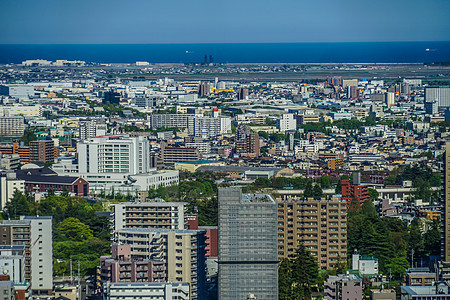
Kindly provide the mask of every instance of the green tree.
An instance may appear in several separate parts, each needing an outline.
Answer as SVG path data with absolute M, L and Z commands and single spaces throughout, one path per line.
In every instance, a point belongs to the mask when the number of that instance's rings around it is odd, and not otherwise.
M 372 201 L 374 201 L 378 200 L 379 196 L 379 192 L 376 189 L 370 188 L 369 187 L 368 192 L 369 196 Z
M 292 266 L 292 276 L 294 283 L 294 292 L 298 298 L 293 299 L 307 299 L 311 298 L 311 294 L 312 288 L 317 282 L 318 274 L 318 266 L 316 260 L 303 244 L 300 244 L 296 251 L 296 255 L 293 261 Z
M 83 241 L 89 240 L 93 238 L 93 233 L 89 226 L 81 222 L 78 218 L 69 217 L 59 224 L 56 228 L 55 232 L 55 236 L 57 241 L 62 241 L 66 240 L 82 242 Z
M 323 189 L 326 189 L 331 187 L 331 183 L 329 177 L 324 175 L 325 176 L 321 176 L 319 180 L 320 180 L 320 184 Z
M 441 240 L 440 225 L 441 223 L 439 219 L 436 219 L 431 222 L 431 226 L 430 227 L 424 235 L 424 246 L 425 254 L 428 255 L 439 255 L 440 253 L 440 244 Z
M 304 198 L 306 198 L 313 197 L 314 195 L 313 187 L 312 182 L 311 180 L 308 180 L 305 186 L 304 193 Z
M 267 132 L 263 131 L 259 131 L 258 134 L 260 136 L 266 138 L 264 139 L 269 139 L 269 134 Z
M 8 202 L 6 204 L 2 214 L 4 219 L 17 219 L 21 216 L 27 216 L 31 215 L 34 207 L 34 202 L 30 196 L 24 194 L 16 189 L 14 192 L 12 199 Z
M 315 184 L 313 188 L 313 195 L 312 195 L 315 200 L 320 200 L 323 195 L 323 191 L 320 185 L 319 184 Z
M 267 188 L 271 187 L 272 184 L 270 180 L 266 178 L 257 178 L 254 183 L 255 186 L 259 188 Z
M 431 190 L 431 185 L 429 181 L 422 178 L 423 177 L 417 177 L 413 182 L 413 186 L 414 190 L 413 194 L 415 199 L 421 199 L 426 202 L 430 202 L 432 193 Z
M 286 258 L 281 261 L 278 271 L 278 275 L 279 297 L 280 300 L 291 299 L 293 291 L 292 290 L 293 281 L 292 274 L 292 264 L 289 259 Z

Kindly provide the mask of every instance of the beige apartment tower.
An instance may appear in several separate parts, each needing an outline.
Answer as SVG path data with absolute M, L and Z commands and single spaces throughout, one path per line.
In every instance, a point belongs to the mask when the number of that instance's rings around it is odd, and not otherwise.
M 441 229 L 442 227 L 441 252 L 442 260 L 447 262 L 450 261 L 450 199 L 450 142 L 447 142 L 445 146 L 444 164 L 443 183 L 443 190 L 444 188 L 442 199 L 442 217 L 441 215 L 442 224 Z
M 301 242 L 315 256 L 320 269 L 327 270 L 332 269 L 339 260 L 346 261 L 347 255 L 347 202 L 338 198 L 330 200 L 302 200 L 288 197 L 278 202 L 278 259 L 295 257 L 296 250 Z

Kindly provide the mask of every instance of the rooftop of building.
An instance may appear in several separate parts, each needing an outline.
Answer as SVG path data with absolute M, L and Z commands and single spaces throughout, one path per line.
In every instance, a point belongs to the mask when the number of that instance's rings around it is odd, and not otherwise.
M 20 216 L 20 219 L 18 220 L 0 220 L 0 224 L 9 225 L 29 225 L 31 220 L 52 220 L 52 216 Z
M 444 283 L 442 283 L 437 286 L 436 285 L 432 286 L 401 286 L 402 292 L 404 292 L 408 294 L 409 295 L 429 296 L 440 294 L 440 296 L 449 296 L 449 288 L 448 284 Z
M 223 161 L 206 160 L 195 160 L 191 161 L 187 161 L 179 162 L 177 163 L 186 164 L 201 164 L 218 163 L 223 163 Z
M 262 172 L 269 171 L 278 172 L 284 169 L 283 168 L 267 167 L 257 167 L 237 166 L 230 165 L 224 166 L 211 166 L 205 165 L 207 166 L 202 166 L 197 169 L 197 170 L 201 171 L 230 172 L 236 172 L 243 173 L 247 171 L 264 171 Z
M 361 281 L 362 279 L 358 276 L 355 274 L 337 274 L 339 275 L 335 275 L 329 276 L 328 281 L 328 282 L 345 281 Z
M 266 194 L 242 194 L 242 200 L 255 203 L 256 202 L 270 202 L 275 203 L 275 200 L 270 195 Z
M 0 250 L 23 250 L 25 249 L 25 245 L 0 245 Z
M 113 206 L 183 206 L 188 204 L 185 202 L 120 202 L 122 203 L 113 204 Z

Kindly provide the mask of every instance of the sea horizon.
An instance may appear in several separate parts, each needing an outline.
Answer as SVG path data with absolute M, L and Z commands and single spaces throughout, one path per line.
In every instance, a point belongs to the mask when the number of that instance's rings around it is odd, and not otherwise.
M 308 42 L 294 43 L 290 42 L 282 43 L 163 43 L 141 44 L 0 44 L 0 64 L 18 63 L 30 59 L 44 59 L 54 61 L 59 59 L 78 60 L 95 63 L 134 63 L 138 61 L 146 61 L 150 63 L 203 63 L 206 55 L 209 62 L 212 57 L 212 62 L 217 63 L 259 64 L 270 63 L 315 63 L 319 64 L 360 63 L 393 63 L 391 64 L 446 62 L 450 61 L 450 41 L 425 41 L 421 42 L 411 41 L 396 42 L 389 41 L 385 42 Z

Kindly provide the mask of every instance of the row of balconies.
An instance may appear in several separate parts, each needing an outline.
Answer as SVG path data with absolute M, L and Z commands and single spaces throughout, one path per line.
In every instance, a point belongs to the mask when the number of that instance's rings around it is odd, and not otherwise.
M 156 212 L 143 212 L 139 213 L 128 213 L 126 214 L 126 218 L 171 218 L 171 214 L 170 213 Z
M 165 208 L 161 207 L 154 208 L 152 207 L 127 207 L 127 212 L 169 212 L 171 211 L 170 207 Z

